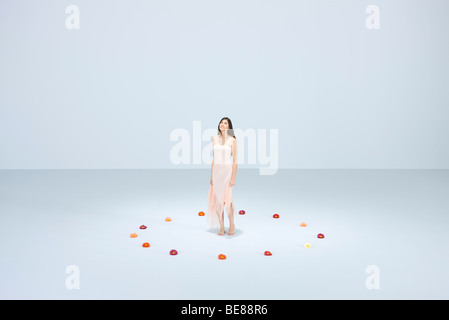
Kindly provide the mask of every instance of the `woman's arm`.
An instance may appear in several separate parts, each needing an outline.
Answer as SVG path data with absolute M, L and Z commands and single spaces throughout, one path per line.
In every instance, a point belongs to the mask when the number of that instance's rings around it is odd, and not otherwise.
M 232 186 L 236 185 L 235 184 L 235 180 L 237 169 L 237 144 L 236 139 L 234 139 L 232 149 L 233 161 L 232 170 L 232 174 L 230 184 Z
M 211 170 L 211 174 L 210 183 L 212 186 L 213 183 L 212 179 L 213 175 L 213 159 L 212 161 Z
M 213 182 L 212 179 L 213 175 L 213 171 L 214 159 L 214 148 L 212 148 L 213 154 L 213 158 L 211 166 L 211 174 L 210 183 L 212 186 Z M 212 136 L 212 147 L 214 147 L 214 139 Z

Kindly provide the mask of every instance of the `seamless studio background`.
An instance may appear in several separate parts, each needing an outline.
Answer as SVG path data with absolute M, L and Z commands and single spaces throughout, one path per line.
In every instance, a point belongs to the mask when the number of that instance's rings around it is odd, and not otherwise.
M 12 1 L 0 1 L 0 69 L 0 126 L 0 169 L 149 169 L 208 168 L 207 164 L 174 165 L 168 156 L 174 143 L 169 140 L 171 131 L 180 128 L 192 131 L 192 121 L 201 121 L 202 129 L 215 128 L 222 116 L 229 116 L 237 129 L 277 129 L 279 133 L 279 169 L 447 169 L 449 162 L 447 143 L 449 129 L 447 125 L 449 98 L 447 88 L 449 74 L 447 58 L 449 54 L 447 0 L 420 1 L 291 1 L 209 1 L 203 0 L 175 1 Z M 244 162 L 242 168 L 258 167 Z

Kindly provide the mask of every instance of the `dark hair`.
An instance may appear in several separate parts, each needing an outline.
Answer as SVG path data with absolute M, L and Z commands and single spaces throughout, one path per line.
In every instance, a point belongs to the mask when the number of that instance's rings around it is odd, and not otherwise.
M 217 129 L 218 127 L 218 134 L 221 135 L 221 132 L 219 127 L 221 122 L 224 120 L 226 120 L 228 121 L 229 129 L 231 130 L 228 130 L 228 134 L 236 139 L 233 128 L 233 126 L 231 121 L 232 120 L 227 117 L 223 117 L 219 122 Z

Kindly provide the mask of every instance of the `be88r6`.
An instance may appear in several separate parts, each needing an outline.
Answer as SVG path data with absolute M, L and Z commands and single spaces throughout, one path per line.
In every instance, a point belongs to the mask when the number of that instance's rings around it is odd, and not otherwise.
M 256 314 L 263 315 L 267 314 L 268 311 L 266 305 L 246 305 L 240 304 L 242 305 L 226 305 L 226 314 L 228 314 L 239 315 L 237 314 L 243 315 L 248 314 L 246 315 Z

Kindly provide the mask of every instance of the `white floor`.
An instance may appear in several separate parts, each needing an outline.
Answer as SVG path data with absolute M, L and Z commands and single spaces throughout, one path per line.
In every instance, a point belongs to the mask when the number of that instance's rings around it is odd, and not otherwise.
M 274 176 L 259 176 L 257 170 L 239 169 L 233 193 L 236 209 L 246 211 L 245 216 L 236 215 L 237 232 L 234 236 L 219 237 L 216 230 L 209 230 L 205 217 L 198 216 L 199 211 L 206 212 L 210 170 L 0 170 L 0 299 L 287 299 L 449 299 L 449 231 L 449 170 L 281 170 Z M 72 264 L 79 269 L 79 289 L 69 289 L 66 285 L 76 274 L 66 273 L 66 268 Z M 368 289 L 366 280 L 376 276 L 380 288 Z M 364 272 L 372 264 L 380 270 L 377 275 Z M 171 248 L 180 252 L 176 257 L 168 255 Z M 227 255 L 227 260 L 217 260 L 220 253 Z M 142 248 L 142 242 L 150 242 L 151 248 Z M 262 255 L 267 249 L 274 254 L 269 257 Z M 316 239 L 317 233 L 323 233 L 326 239 Z M 307 222 L 308 228 L 299 227 L 300 222 Z M 149 226 L 146 230 L 138 230 L 141 224 Z M 136 239 L 129 238 L 132 232 L 139 234 Z M 271 218 L 274 213 L 280 214 L 279 220 Z M 169 215 L 173 222 L 163 221 Z M 303 248 L 308 241 L 312 248 Z

